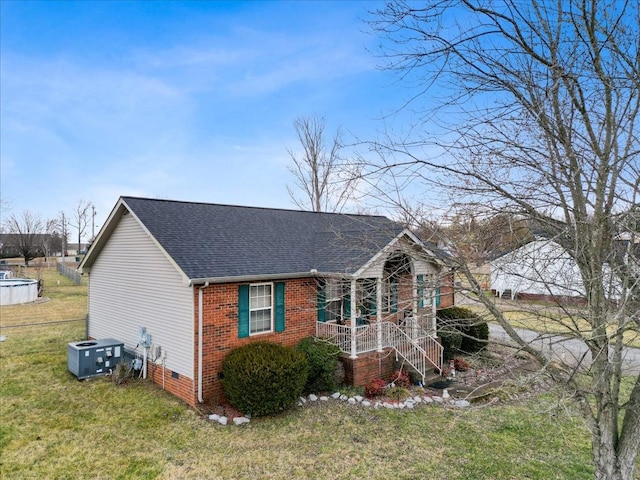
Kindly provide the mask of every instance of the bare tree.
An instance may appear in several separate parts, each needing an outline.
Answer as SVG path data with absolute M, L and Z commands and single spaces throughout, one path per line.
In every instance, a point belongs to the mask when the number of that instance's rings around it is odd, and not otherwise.
M 41 244 L 43 252 L 45 256 L 45 261 L 48 262 L 48 258 L 52 253 L 55 249 L 60 247 L 60 239 L 58 231 L 58 223 L 57 219 L 48 219 L 44 224 L 43 233 L 45 234 L 41 236 Z
M 339 212 L 345 207 L 347 203 L 355 198 L 355 189 L 359 173 L 356 167 L 343 162 L 339 154 L 343 144 L 341 130 L 337 131 L 328 147 L 325 132 L 326 122 L 324 118 L 315 116 L 299 117 L 294 121 L 294 125 L 298 139 L 302 148 L 302 153 L 292 149 L 287 149 L 293 163 L 289 169 L 295 179 L 295 186 L 303 192 L 303 198 L 298 198 L 293 188 L 287 187 L 290 197 L 299 208 L 310 208 L 314 211 Z
M 577 268 L 584 308 L 568 308 L 559 302 L 553 313 L 529 312 L 542 321 L 559 323 L 568 336 L 581 340 L 588 354 L 572 360 L 553 359 L 517 333 L 492 298 L 486 296 L 470 272 L 465 252 L 449 240 L 460 271 L 466 275 L 478 298 L 520 348 L 533 356 L 567 391 L 585 418 L 592 436 L 592 452 L 596 479 L 632 480 L 640 443 L 640 375 L 626 376 L 623 367 L 624 341 L 640 332 L 640 320 L 636 300 L 640 291 L 637 246 L 632 239 L 621 252 L 620 233 L 629 230 L 629 224 L 621 221 L 625 212 L 637 211 L 640 193 L 640 140 L 637 125 L 640 102 L 640 3 L 613 0 L 507 1 L 440 0 L 419 4 L 393 1 L 377 12 L 371 26 L 382 38 L 381 58 L 386 68 L 399 73 L 402 82 L 418 89 L 411 94 L 413 108 L 422 112 L 412 131 L 422 130 L 419 138 L 400 141 L 390 137 L 373 145 L 381 160 L 371 162 L 367 173 L 410 176 L 414 183 L 403 181 L 405 187 L 430 193 L 423 203 L 444 209 L 437 201 L 444 198 L 453 213 L 472 210 L 482 217 L 501 212 L 527 219 L 563 249 Z M 620 387 L 631 380 L 630 395 Z
M 479 265 L 485 264 L 489 259 L 495 256 L 517 248 L 533 239 L 533 233 L 525 219 L 516 217 L 512 215 L 499 213 L 486 218 L 478 217 L 474 211 L 462 211 L 455 214 L 446 226 L 442 226 L 441 236 L 454 241 L 456 247 L 467 261 Z
M 79 201 L 74 210 L 71 219 L 69 219 L 69 225 L 76 229 L 78 233 L 78 251 L 81 250 L 81 240 L 89 224 L 92 220 L 93 203 L 87 201 L 79 200 Z
M 42 219 L 37 215 L 25 209 L 19 216 L 12 214 L 6 222 L 6 228 L 11 237 L 12 246 L 16 248 L 25 261 L 25 266 L 29 266 L 29 261 L 36 257 L 42 248 L 40 240 L 43 229 Z

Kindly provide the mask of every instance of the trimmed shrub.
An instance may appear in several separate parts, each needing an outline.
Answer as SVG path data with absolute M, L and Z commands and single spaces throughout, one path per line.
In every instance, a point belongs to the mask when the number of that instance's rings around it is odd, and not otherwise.
M 450 359 L 458 352 L 471 353 L 478 352 L 486 346 L 489 335 L 489 329 L 487 323 L 482 320 L 479 316 L 469 309 L 460 307 L 453 307 L 437 311 L 438 329 L 438 335 L 442 338 L 442 342 L 444 347 L 444 357 Z M 456 333 L 459 338 L 456 338 Z
M 310 393 L 335 390 L 336 386 L 336 379 L 339 375 L 338 369 L 340 350 L 338 346 L 314 337 L 306 337 L 295 348 L 300 352 L 304 354 L 307 360 L 309 367 L 309 371 L 304 391 Z
M 459 353 L 462 342 L 462 336 L 459 331 L 450 328 L 438 330 L 437 334 L 443 347 L 443 356 L 445 360 L 451 359 L 455 355 Z
M 461 350 L 468 353 L 475 353 L 480 351 L 486 347 L 489 336 L 489 328 L 487 322 L 483 321 L 477 316 L 468 322 L 468 326 L 466 326 L 462 340 Z
M 372 398 L 380 396 L 384 394 L 386 387 L 386 382 L 383 380 L 378 378 L 370 381 L 365 387 L 365 397 Z
M 269 342 L 256 342 L 232 350 L 225 358 L 222 365 L 223 383 L 226 397 L 233 406 L 242 412 L 254 416 L 265 416 L 285 411 L 295 404 L 302 392 L 307 379 L 308 365 L 305 355 L 293 349 Z

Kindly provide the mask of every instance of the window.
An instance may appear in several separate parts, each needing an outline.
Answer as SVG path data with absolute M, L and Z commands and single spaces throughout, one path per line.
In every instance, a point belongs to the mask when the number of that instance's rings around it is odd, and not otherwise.
M 343 285 L 336 281 L 328 281 L 325 286 L 325 299 L 326 303 L 325 307 L 326 313 L 325 321 L 335 321 L 343 319 L 343 310 L 342 312 L 343 304 Z
M 417 286 L 418 308 L 430 308 L 432 304 L 433 292 L 432 287 L 433 281 L 432 279 L 433 275 L 428 275 L 418 274 L 417 277 Z
M 285 283 L 281 282 L 248 285 L 244 284 L 238 286 L 238 338 L 244 338 L 254 334 L 285 331 L 286 323 L 285 316 Z
M 386 278 L 383 283 L 382 302 L 382 308 L 383 312 L 388 313 L 393 313 L 397 312 L 398 296 L 398 280 L 395 276 L 389 277 L 391 278 Z
M 368 317 L 375 316 L 377 311 L 377 306 L 376 291 L 377 293 L 376 279 L 364 279 L 359 282 L 358 288 L 359 294 L 359 300 L 358 302 L 359 310 L 363 316 Z
M 249 333 L 254 334 L 272 331 L 273 307 L 272 284 L 262 284 L 250 285 L 249 304 Z
M 328 279 L 318 287 L 318 321 L 323 322 L 327 321 L 341 323 L 346 319 L 350 318 L 351 299 L 350 292 L 350 284 L 340 280 Z
M 325 322 L 325 321 L 342 323 L 351 317 L 351 283 L 347 281 L 328 279 L 324 284 L 319 287 L 318 294 L 318 321 Z M 370 317 L 376 315 L 376 279 L 362 279 L 357 281 L 356 295 L 355 299 L 358 313 L 358 317 Z

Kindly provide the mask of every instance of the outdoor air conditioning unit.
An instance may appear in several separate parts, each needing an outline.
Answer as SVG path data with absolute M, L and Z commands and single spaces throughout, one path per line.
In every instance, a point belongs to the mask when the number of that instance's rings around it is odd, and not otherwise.
M 124 360 L 124 343 L 114 339 L 100 339 L 78 342 L 73 342 L 68 344 L 68 370 L 76 376 L 80 380 L 105 375 L 111 373 L 120 362 Z

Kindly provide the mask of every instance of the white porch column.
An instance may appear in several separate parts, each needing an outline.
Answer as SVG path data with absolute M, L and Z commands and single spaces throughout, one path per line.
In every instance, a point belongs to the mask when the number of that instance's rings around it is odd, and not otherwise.
M 432 307 L 432 324 L 431 328 L 432 328 L 431 334 L 435 336 L 436 334 L 437 325 L 436 320 L 436 314 L 437 310 L 436 305 L 436 299 L 437 289 L 434 287 L 432 291 L 432 299 L 431 303 Z
M 377 341 L 377 352 L 383 352 L 382 340 L 382 278 L 376 278 L 376 319 Z
M 413 339 L 417 338 L 418 334 L 418 319 L 417 321 L 418 313 L 418 288 L 417 275 L 413 274 L 412 277 L 412 307 L 411 330 L 411 338 Z
M 351 330 L 351 353 L 350 357 L 354 359 L 357 358 L 357 345 L 356 341 L 357 323 L 357 283 L 356 279 L 351 279 L 350 292 L 351 297 L 350 306 Z

